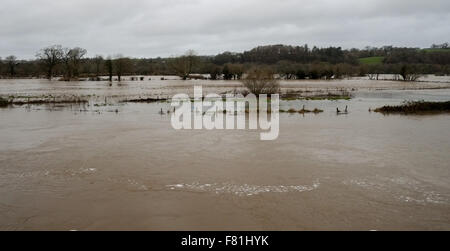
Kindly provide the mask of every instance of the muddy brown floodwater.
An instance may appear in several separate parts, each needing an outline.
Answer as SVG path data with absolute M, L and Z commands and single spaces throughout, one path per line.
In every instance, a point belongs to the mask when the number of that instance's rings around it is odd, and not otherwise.
M 56 104 L 11 106 L 0 109 L 0 230 L 7 230 L 433 230 L 450 230 L 450 114 L 407 116 L 370 113 L 368 109 L 390 104 L 399 104 L 404 100 L 450 101 L 450 84 L 442 81 L 414 83 L 353 79 L 333 82 L 321 81 L 283 82 L 283 89 L 319 90 L 349 89 L 354 97 L 350 100 L 281 101 L 282 109 L 307 107 L 325 110 L 320 114 L 280 114 L 280 137 L 275 141 L 264 142 L 259 140 L 259 132 L 246 130 L 212 131 L 177 131 L 171 128 L 170 116 L 157 114 L 161 108 L 168 109 L 169 103 L 135 104 L 117 102 L 127 98 L 164 96 L 189 91 L 196 84 L 205 85 L 204 90 L 220 92 L 239 88 L 238 82 L 181 81 L 177 80 L 131 82 L 110 86 L 105 82 L 78 82 L 64 83 L 39 80 L 0 80 L 0 96 L 20 98 L 49 96 L 54 97 L 74 96 L 88 98 L 89 104 Z M 337 116 L 336 107 L 349 107 L 350 114 Z

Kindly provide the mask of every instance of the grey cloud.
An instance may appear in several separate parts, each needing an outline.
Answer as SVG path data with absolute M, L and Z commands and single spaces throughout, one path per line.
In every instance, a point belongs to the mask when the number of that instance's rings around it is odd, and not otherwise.
M 53 44 L 62 44 L 66 46 L 80 46 L 89 50 L 89 55 L 121 53 L 128 56 L 141 57 L 167 56 L 180 54 L 189 49 L 194 49 L 200 54 L 214 54 L 224 51 L 242 51 L 258 45 L 279 43 L 288 44 L 305 44 L 324 46 L 362 47 L 368 45 L 376 46 L 387 45 L 425 47 L 433 43 L 450 41 L 450 0 L 433 0 L 427 1 L 409 0 L 305 0 L 227 0 L 130 0 L 126 1 L 112 0 L 2 0 L 2 7 L 0 11 L 0 56 L 14 54 L 22 58 L 33 58 L 37 49 Z

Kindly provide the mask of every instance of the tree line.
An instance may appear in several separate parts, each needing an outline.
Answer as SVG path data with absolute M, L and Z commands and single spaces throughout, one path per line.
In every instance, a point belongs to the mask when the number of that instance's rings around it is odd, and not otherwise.
M 341 47 L 311 48 L 307 45 L 299 46 L 278 45 L 262 46 L 240 53 L 225 52 L 214 56 L 199 56 L 193 51 L 189 51 L 184 55 L 178 57 L 164 58 L 134 58 L 126 57 L 120 54 L 105 57 L 98 55 L 91 57 L 87 57 L 87 50 L 78 47 L 68 48 L 58 45 L 49 46 L 38 51 L 35 60 L 20 60 L 13 56 L 8 56 L 0 60 L 0 74 L 1 78 L 29 77 L 52 78 L 57 77 L 61 80 L 69 81 L 81 78 L 89 78 L 93 80 L 99 80 L 105 76 L 111 81 L 115 79 L 120 80 L 127 75 L 177 75 L 184 79 L 193 78 L 193 73 L 202 74 L 208 74 L 211 79 L 238 80 L 250 69 L 256 66 L 269 68 L 284 79 L 323 79 L 342 78 L 356 76 L 368 76 L 372 79 L 377 79 L 382 74 L 393 74 L 404 80 L 414 80 L 423 74 L 450 75 L 450 50 L 447 43 L 433 46 L 429 51 L 416 48 L 403 48 L 390 46 L 376 47 L 367 47 L 363 49 L 342 49 Z M 380 58 L 380 64 L 369 64 L 361 63 L 361 58 Z

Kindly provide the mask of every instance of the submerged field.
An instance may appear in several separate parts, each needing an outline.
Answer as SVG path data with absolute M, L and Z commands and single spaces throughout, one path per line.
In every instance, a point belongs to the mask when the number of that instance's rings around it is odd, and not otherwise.
M 147 230 L 429 230 L 448 230 L 450 226 L 450 155 L 449 115 L 386 115 L 369 111 L 384 106 L 399 106 L 406 100 L 442 102 L 450 100 L 450 84 L 446 78 L 427 77 L 428 82 L 412 83 L 358 79 L 335 81 L 284 81 L 281 86 L 286 93 L 300 93 L 306 97 L 315 97 L 346 92 L 352 95 L 350 99 L 293 98 L 281 101 L 281 109 L 288 112 L 280 114 L 280 135 L 277 141 L 262 142 L 259 138 L 260 131 L 244 130 L 218 130 L 176 131 L 170 125 L 170 114 L 160 114 L 160 110 L 171 110 L 169 102 L 153 102 L 178 93 L 192 93 L 194 85 L 202 85 L 205 93 L 224 93 L 239 90 L 239 82 L 211 81 L 183 81 L 175 80 L 114 83 L 111 87 L 107 82 L 50 82 L 43 80 L 0 80 L 0 96 L 18 101 L 80 99 L 87 103 L 71 103 L 15 104 L 0 108 L 0 229 L 98 230 L 102 229 Z M 122 102 L 126 100 L 147 100 L 152 102 Z M 343 111 L 348 106 L 348 113 L 336 113 L 337 108 Z

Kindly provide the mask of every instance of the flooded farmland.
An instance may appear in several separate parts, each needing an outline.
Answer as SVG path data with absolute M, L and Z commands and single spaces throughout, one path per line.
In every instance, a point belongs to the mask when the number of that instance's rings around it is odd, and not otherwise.
M 276 141 L 260 142 L 258 130 L 215 130 L 179 131 L 172 128 L 169 114 L 160 114 L 161 107 L 165 112 L 171 108 L 169 102 L 125 102 L 134 99 L 165 99 L 179 93 L 191 93 L 195 85 L 201 85 L 205 94 L 232 92 L 241 88 L 240 83 L 231 81 L 182 81 L 175 78 L 147 77 L 145 81 L 103 82 L 62 82 L 42 80 L 0 80 L 0 96 L 20 102 L 0 109 L 0 230 L 111 230 L 115 229 L 132 230 L 450 230 L 450 118 L 449 114 L 431 115 L 384 115 L 368 111 L 382 106 L 401 104 L 404 100 L 450 101 L 450 78 L 431 77 L 415 83 L 358 79 L 331 81 L 286 81 L 281 84 L 284 92 L 297 92 L 305 95 L 351 93 L 351 99 L 310 99 L 281 100 L 281 109 L 319 108 L 325 112 L 318 114 L 280 114 L 280 136 Z M 344 109 L 347 105 L 349 114 L 337 115 L 336 108 Z M 26 104 L 31 100 L 48 100 L 42 104 Z M 60 100 L 86 101 L 69 103 L 50 102 Z

